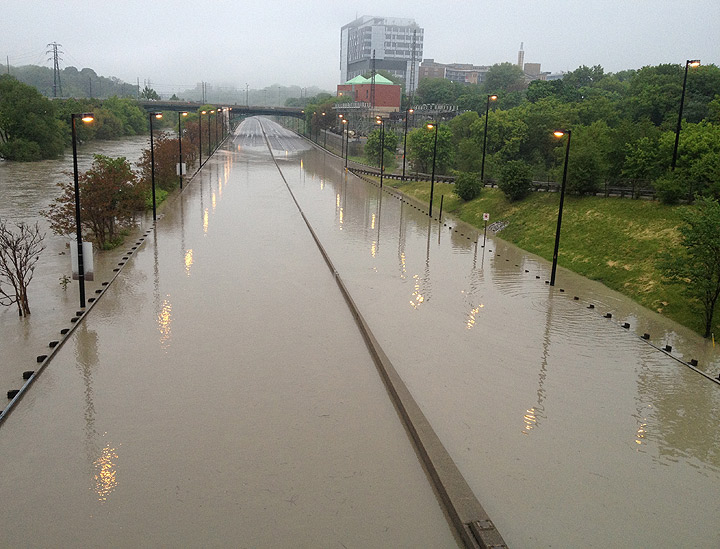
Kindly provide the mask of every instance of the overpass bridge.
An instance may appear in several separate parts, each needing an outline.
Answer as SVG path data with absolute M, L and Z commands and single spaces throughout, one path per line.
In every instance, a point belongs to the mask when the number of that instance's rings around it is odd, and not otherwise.
M 256 115 L 273 116 L 283 116 L 304 119 L 305 115 L 303 109 L 295 107 L 254 106 L 221 103 L 211 105 L 217 108 L 229 108 L 232 116 L 252 116 Z M 195 112 L 209 103 L 182 101 L 158 100 L 140 100 L 138 105 L 148 111 L 181 111 Z

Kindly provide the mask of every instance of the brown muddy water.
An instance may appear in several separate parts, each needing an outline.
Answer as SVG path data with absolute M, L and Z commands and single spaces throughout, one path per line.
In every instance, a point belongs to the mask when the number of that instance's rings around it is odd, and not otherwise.
M 173 205 L 105 294 L 0 430 L 0 457 L 6 466 L 0 485 L 5 510 L 0 523 L 1 545 L 205 545 L 335 547 L 436 547 L 456 544 L 342 302 L 267 152 L 258 119 L 250 119 Z M 268 120 L 261 121 L 283 175 L 370 326 L 472 488 L 510 547 L 717 547 L 720 482 L 720 387 L 672 357 L 699 360 L 699 368 L 713 378 L 720 370 L 720 359 L 712 344 L 596 283 L 560 269 L 556 288 L 548 287 L 549 264 L 491 235 L 483 249 L 482 234 L 451 219 L 431 220 L 421 207 L 344 172 L 341 159 L 314 149 Z M 46 300 L 62 307 L 64 294 L 53 298 L 47 292 L 30 301 L 34 316 Z M 640 338 L 647 331 L 654 346 L 672 345 L 671 357 Z

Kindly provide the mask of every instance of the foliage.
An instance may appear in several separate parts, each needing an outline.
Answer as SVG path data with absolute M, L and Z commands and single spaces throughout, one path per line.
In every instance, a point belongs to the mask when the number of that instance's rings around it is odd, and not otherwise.
M 683 218 L 683 225 L 679 226 L 681 253 L 667 253 L 663 255 L 662 269 L 670 282 L 680 284 L 685 295 L 702 310 L 704 324 L 704 338 L 711 336 L 715 308 L 720 292 L 720 205 L 715 199 L 701 198 L 694 209 L 686 212 Z
M 373 164 L 379 166 L 381 161 L 381 129 L 377 128 L 369 134 L 364 151 L 365 157 Z M 386 129 L 384 133 L 384 155 L 383 159 L 386 169 L 393 164 L 399 140 L 398 135 L 393 132 Z
M 34 226 L 20 222 L 15 224 L 17 231 L 10 229 L 5 221 L 0 218 L 0 305 L 7 306 L 16 303 L 19 316 L 28 316 L 30 312 L 27 289 L 33 277 L 35 267 L 41 253 L 46 248 L 43 242 L 45 234 L 41 233 L 37 221 Z
M 159 100 L 160 98 L 159 94 L 155 90 L 151 88 L 146 85 L 140 93 L 140 99 L 149 100 Z
M 179 160 L 179 147 L 177 138 L 172 138 L 166 133 L 158 133 L 154 136 L 153 143 L 155 170 L 155 183 L 157 188 L 170 191 L 179 185 L 179 177 L 177 173 L 177 164 Z M 149 148 L 144 150 L 138 164 L 140 178 L 145 188 L 151 188 L 152 174 L 151 152 Z M 188 165 L 188 171 L 194 163 L 193 157 L 189 154 L 193 149 L 188 139 L 183 139 L 183 159 Z
M 136 213 L 144 209 L 144 196 L 146 189 L 131 169 L 129 162 L 123 157 L 113 159 L 102 155 L 96 155 L 91 169 L 79 175 L 80 202 L 81 206 L 80 214 L 83 231 L 89 232 L 100 248 L 115 240 L 118 233 L 124 228 L 134 224 Z M 75 203 L 74 180 L 69 173 L 69 181 L 57 183 L 63 193 L 41 213 L 50 220 L 52 230 L 57 234 L 64 235 L 72 234 L 76 230 L 75 219 Z
M 104 98 L 113 96 L 128 97 L 136 98 L 137 90 L 135 85 L 126 83 L 115 77 L 105 77 L 97 75 L 93 69 L 85 68 L 79 70 L 73 66 L 68 66 L 60 70 L 60 79 L 62 87 L 62 97 L 89 98 L 87 97 Z M 47 97 L 53 96 L 53 69 L 46 66 L 26 65 L 12 67 L 12 75 L 23 83 L 35 88 L 43 95 Z
M 483 184 L 480 179 L 479 174 L 471 172 L 459 172 L 456 177 L 453 192 L 464 201 L 469 201 L 479 197 L 483 188 Z
M 515 64 L 507 62 L 496 64 L 489 69 L 485 77 L 484 86 L 486 93 L 498 94 L 504 92 L 508 92 L 517 91 L 525 88 L 525 83 L 524 74 L 521 68 Z
M 63 143 L 60 128 L 54 116 L 55 110 L 53 103 L 43 96 L 34 88 L 20 82 L 11 76 L 3 75 L 0 78 L 0 157 L 10 160 L 28 161 L 56 157 L 63 151 Z
M 414 171 L 425 173 L 431 173 L 433 162 L 433 158 L 435 154 L 435 170 L 437 174 L 445 174 L 452 167 L 454 159 L 454 150 L 452 142 L 452 132 L 449 127 L 442 125 L 437 128 L 437 148 L 435 152 L 435 129 L 429 129 L 425 127 L 418 128 L 408 133 L 407 156 Z
M 530 192 L 532 188 L 532 175 L 531 170 L 527 164 L 518 160 L 513 160 L 505 163 L 500 171 L 500 179 L 498 185 L 500 189 L 511 202 L 520 200 L 526 197 Z

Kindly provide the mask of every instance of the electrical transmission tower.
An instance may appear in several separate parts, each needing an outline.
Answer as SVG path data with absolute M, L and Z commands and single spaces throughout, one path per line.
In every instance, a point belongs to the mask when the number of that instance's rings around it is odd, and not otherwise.
M 59 63 L 62 60 L 60 56 L 63 52 L 59 50 L 62 46 L 55 42 L 54 42 L 47 45 L 48 49 L 46 53 L 48 54 L 52 54 L 52 59 L 49 58 L 48 61 L 53 60 L 53 98 L 62 97 L 62 92 Z

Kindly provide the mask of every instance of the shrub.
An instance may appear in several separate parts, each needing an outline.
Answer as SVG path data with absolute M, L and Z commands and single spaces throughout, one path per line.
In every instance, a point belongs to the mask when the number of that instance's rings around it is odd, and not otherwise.
M 469 201 L 478 197 L 482 191 L 483 185 L 478 174 L 471 172 L 460 172 L 456 178 L 453 192 L 464 201 Z
M 506 162 L 500 171 L 500 178 L 498 186 L 510 201 L 515 201 L 520 200 L 529 194 L 532 187 L 532 174 L 529 166 L 523 162 L 515 160 Z

